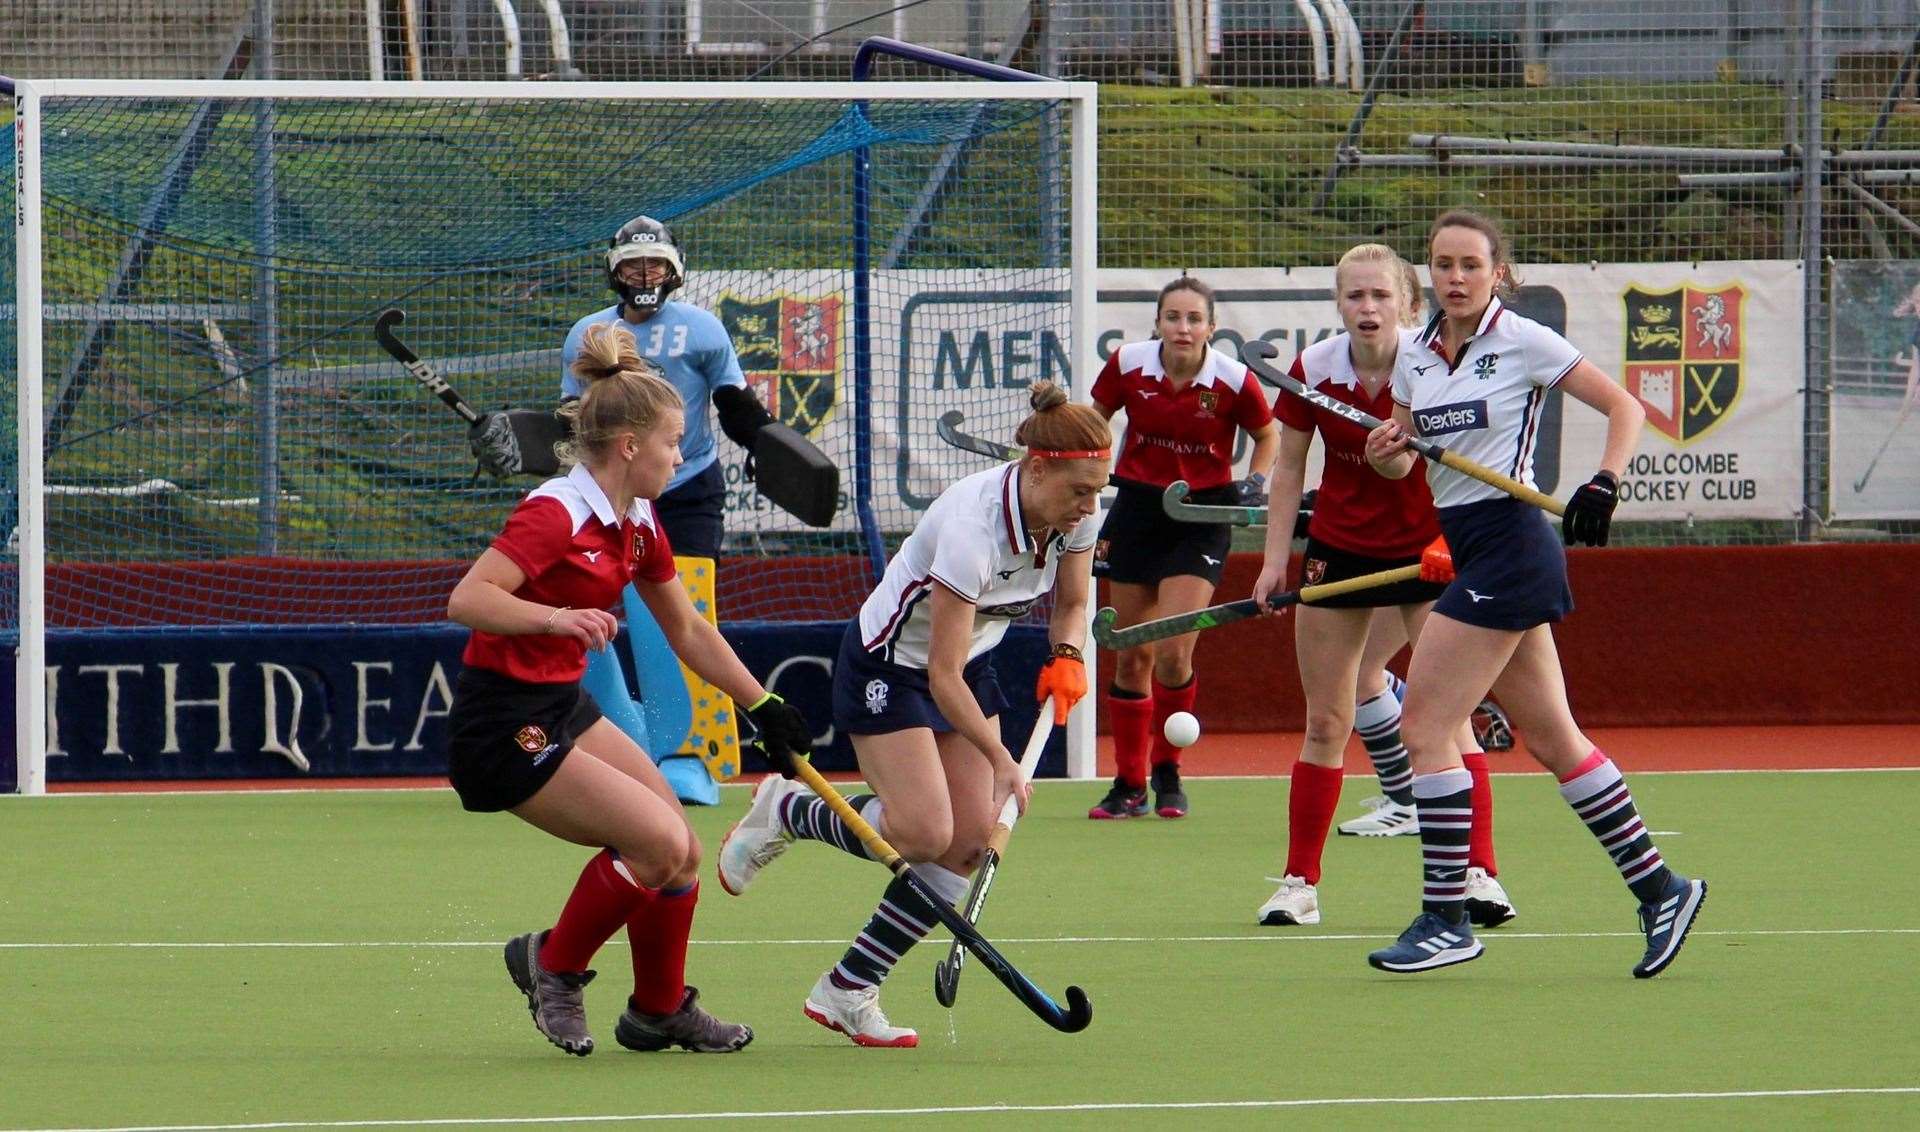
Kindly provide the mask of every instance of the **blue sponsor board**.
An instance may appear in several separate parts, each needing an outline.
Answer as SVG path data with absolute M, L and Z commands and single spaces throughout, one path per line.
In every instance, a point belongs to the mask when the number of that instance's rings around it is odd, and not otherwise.
M 467 632 L 455 625 L 386 629 L 355 628 L 62 631 L 48 634 L 49 782 L 443 775 L 447 711 Z M 737 623 L 721 628 L 752 673 L 803 711 L 815 730 L 814 764 L 824 770 L 853 770 L 852 747 L 830 725 L 830 687 L 843 623 Z M 1018 751 L 1036 716 L 1030 690 L 1048 651 L 1044 626 L 1013 626 L 995 656 L 999 677 L 1012 707 L 1001 720 L 1008 747 Z M 1042 775 L 1064 774 L 1064 748 L 1057 734 L 1041 766 Z M 13 735 L 15 705 L 9 696 L 0 710 L 0 734 Z M 747 771 L 765 769 L 750 757 Z

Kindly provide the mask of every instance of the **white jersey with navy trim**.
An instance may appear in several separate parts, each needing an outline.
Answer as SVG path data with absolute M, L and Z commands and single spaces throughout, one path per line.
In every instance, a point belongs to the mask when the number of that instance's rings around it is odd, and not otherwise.
M 1583 359 L 1581 352 L 1555 331 L 1508 309 L 1496 297 L 1456 359 L 1448 359 L 1440 340 L 1445 314 L 1437 313 L 1422 331 L 1404 331 L 1391 382 L 1394 401 L 1409 410 L 1417 434 L 1462 456 L 1534 487 L 1533 460 L 1546 393 Z M 1446 508 L 1503 496 L 1499 489 L 1431 461 L 1426 472 L 1436 507 Z
M 937 583 L 976 605 L 967 659 L 982 655 L 1002 641 L 1009 623 L 1022 616 L 1052 590 L 1061 554 L 1091 550 L 1097 537 L 1098 515 L 1081 520 L 1067 537 L 1048 530 L 1038 546 L 1029 534 L 1019 499 L 1022 471 L 1017 463 L 972 474 L 952 485 L 935 500 L 889 563 L 882 580 L 860 609 L 859 617 L 862 646 L 887 662 L 920 670 L 928 666 L 932 612 L 929 599 Z

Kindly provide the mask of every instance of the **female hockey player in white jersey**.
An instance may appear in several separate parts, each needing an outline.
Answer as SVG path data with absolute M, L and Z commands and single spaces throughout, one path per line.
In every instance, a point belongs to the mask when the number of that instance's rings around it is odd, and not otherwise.
M 1437 438 L 1454 452 L 1531 485 L 1533 454 L 1546 394 L 1555 387 L 1608 417 L 1599 471 L 1570 495 L 1557 543 L 1542 511 L 1438 463 L 1428 464 L 1428 479 L 1456 572 L 1423 626 L 1411 658 L 1401 734 L 1411 756 L 1423 854 L 1423 911 L 1393 945 L 1370 953 L 1369 963 L 1382 970 L 1413 973 L 1468 961 L 1482 953 L 1464 914 L 1471 780 L 1452 741 L 1453 729 L 1492 688 L 1521 731 L 1534 758 L 1558 778 L 1562 796 L 1603 846 L 1636 899 L 1646 946 L 1634 977 L 1651 978 L 1675 959 L 1707 891 L 1705 881 L 1685 878 L 1666 866 L 1616 766 L 1581 732 L 1572 715 L 1550 626 L 1573 609 L 1562 545 L 1605 546 L 1622 471 L 1634 450 L 1645 413 L 1635 398 L 1557 333 L 1506 308 L 1498 295 L 1515 289 L 1505 236 L 1492 220 L 1465 209 L 1442 213 L 1429 232 L 1429 271 L 1440 309 L 1418 339 L 1399 351 L 1392 380 L 1395 418 L 1368 435 L 1366 458 L 1380 474 L 1399 479 L 1414 470 L 1408 433 Z
M 1103 416 L 1046 381 L 1031 390 L 1032 411 L 1015 434 L 1028 453 L 1018 462 L 965 477 L 943 492 L 909 535 L 843 639 L 834 677 L 834 726 L 849 735 L 871 793 L 848 800 L 948 901 L 960 901 L 997 813 L 1011 794 L 1024 804 L 1029 788 L 1002 740 L 998 717 L 1006 703 L 994 674 L 993 653 L 1011 623 L 1052 592 L 1051 654 L 1040 674 L 1035 696 L 1061 720 L 1087 688 L 1081 653 L 1090 589 L 1097 500 L 1110 471 L 1112 436 Z M 932 909 L 900 878 L 887 885 L 877 909 L 838 963 L 819 978 L 804 1003 L 806 1016 L 864 1046 L 917 1046 L 916 1031 L 891 1025 L 878 1007 L 879 986 L 900 958 L 937 923 Z M 822 840 L 864 860 L 868 856 L 856 836 L 811 791 L 770 775 L 720 848 L 718 870 L 723 887 L 735 895 L 796 839 Z

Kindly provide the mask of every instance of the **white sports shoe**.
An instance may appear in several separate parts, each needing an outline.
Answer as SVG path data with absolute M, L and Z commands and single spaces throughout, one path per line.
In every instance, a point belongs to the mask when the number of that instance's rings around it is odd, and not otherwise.
M 763 867 L 785 852 L 796 839 L 781 826 L 778 810 L 780 803 L 791 794 L 804 790 L 802 786 L 777 774 L 769 774 L 756 788 L 747 813 L 729 831 L 721 843 L 716 866 L 722 888 L 731 895 L 740 895 Z
M 891 1025 L 878 1006 L 879 986 L 850 990 L 834 985 L 830 972 L 821 976 L 810 992 L 804 1007 L 806 1017 L 827 1028 L 845 1034 L 858 1046 L 881 1048 L 915 1048 L 918 1044 L 916 1031 Z
M 1465 910 L 1471 923 L 1478 927 L 1495 927 L 1512 920 L 1518 915 L 1502 885 L 1483 868 L 1471 867 L 1466 871 Z
M 1281 878 L 1267 877 L 1269 881 L 1278 882 L 1281 887 L 1259 909 L 1259 922 L 1265 926 L 1310 925 L 1320 923 L 1316 888 L 1297 875 L 1288 875 Z
M 1390 837 L 1418 833 L 1419 829 L 1417 810 L 1414 806 L 1398 804 L 1385 797 L 1376 796 L 1363 803 L 1370 810 L 1367 814 L 1340 824 L 1336 831 L 1341 835 L 1371 837 Z

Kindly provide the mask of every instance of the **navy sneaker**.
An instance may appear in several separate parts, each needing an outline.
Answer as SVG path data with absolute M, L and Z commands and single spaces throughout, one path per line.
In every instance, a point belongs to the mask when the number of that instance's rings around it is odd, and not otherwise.
M 1700 879 L 1687 879 L 1673 872 L 1666 890 L 1658 899 L 1641 904 L 1638 911 L 1641 929 L 1648 941 L 1642 961 L 1633 968 L 1633 977 L 1645 979 L 1657 975 L 1677 958 L 1694 920 L 1706 897 L 1707 883 Z
M 1457 925 L 1450 924 L 1439 915 L 1423 911 L 1399 937 L 1394 945 L 1369 953 L 1368 962 L 1377 969 L 1397 973 L 1411 973 L 1436 969 L 1469 961 L 1479 957 L 1484 945 L 1474 938 L 1471 928 L 1465 921 Z

